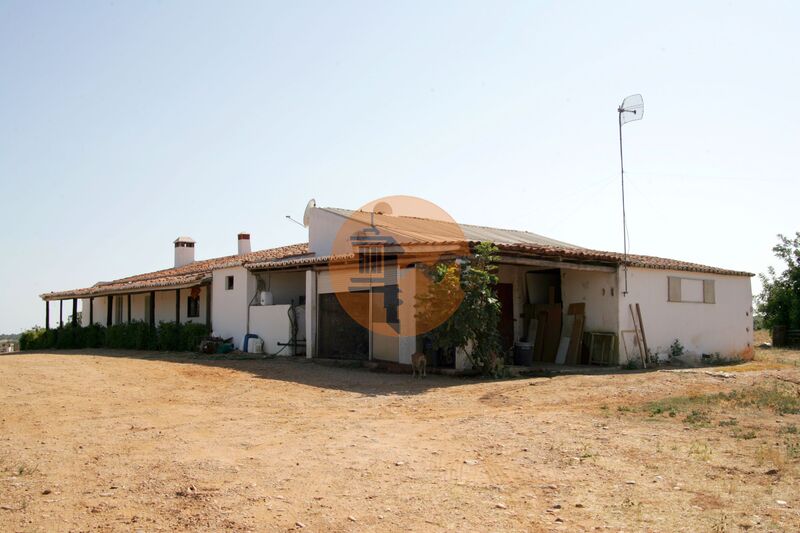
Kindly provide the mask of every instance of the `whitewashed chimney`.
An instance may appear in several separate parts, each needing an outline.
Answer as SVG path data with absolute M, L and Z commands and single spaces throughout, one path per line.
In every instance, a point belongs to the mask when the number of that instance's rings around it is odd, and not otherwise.
M 195 258 L 195 241 L 189 237 L 185 236 L 180 236 L 174 242 L 175 249 L 174 256 L 174 266 L 177 268 L 194 262 Z
M 250 233 L 238 233 L 238 254 L 240 255 L 247 254 L 251 253 Z

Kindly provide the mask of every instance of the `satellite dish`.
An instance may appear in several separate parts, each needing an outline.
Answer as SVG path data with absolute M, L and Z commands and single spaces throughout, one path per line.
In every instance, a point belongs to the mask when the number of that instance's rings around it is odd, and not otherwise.
M 644 106 L 643 99 L 640 93 L 625 98 L 618 109 L 620 125 L 633 121 L 640 120 L 643 118 Z
M 306 228 L 309 226 L 311 209 L 316 208 L 316 204 L 315 199 L 311 198 L 308 202 L 304 212 L 303 219 L 303 224 Z
M 625 98 L 617 109 L 618 113 L 620 149 L 620 162 L 621 178 L 622 200 L 623 238 L 623 257 L 624 285 L 623 296 L 628 295 L 628 234 L 626 218 L 624 176 L 623 147 L 622 125 L 629 122 L 643 119 L 644 105 L 641 94 L 635 94 Z

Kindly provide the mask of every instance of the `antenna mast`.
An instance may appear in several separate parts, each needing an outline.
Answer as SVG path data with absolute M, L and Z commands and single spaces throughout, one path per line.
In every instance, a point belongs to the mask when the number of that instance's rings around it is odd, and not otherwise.
M 643 119 L 644 106 L 642 97 L 639 93 L 625 98 L 617 110 L 618 114 L 620 153 L 621 186 L 622 196 L 623 241 L 623 257 L 624 285 L 623 295 L 627 295 L 628 291 L 628 236 L 626 218 L 625 199 L 624 176 L 623 142 L 622 129 L 622 125 L 629 122 Z

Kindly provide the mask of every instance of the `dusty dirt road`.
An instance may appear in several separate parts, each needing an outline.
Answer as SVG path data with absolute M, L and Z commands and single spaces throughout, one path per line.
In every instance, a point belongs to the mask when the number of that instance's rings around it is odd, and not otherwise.
M 409 376 L 330 367 L 298 361 L 208 361 L 135 353 L 83 352 L 0 356 L 0 531 L 8 531 L 488 531 L 800 531 L 799 441 L 796 456 L 793 448 L 800 414 L 777 414 L 767 408 L 707 406 L 706 425 L 683 413 L 645 413 L 642 403 L 670 396 L 750 389 L 760 383 L 800 381 L 800 368 L 761 362 L 715 369 L 565 376 L 496 381 L 433 377 L 415 381 Z

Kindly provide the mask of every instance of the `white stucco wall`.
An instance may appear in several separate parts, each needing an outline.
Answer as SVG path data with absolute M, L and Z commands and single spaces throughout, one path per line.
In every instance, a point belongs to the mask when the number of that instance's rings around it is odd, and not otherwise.
M 161 322 L 175 322 L 175 294 L 173 290 L 168 291 L 159 291 L 155 293 L 155 323 L 158 324 Z
M 101 296 L 95 297 L 92 306 L 92 313 L 90 313 L 90 302 L 88 298 L 82 299 L 81 304 L 82 309 L 81 326 L 88 326 L 90 322 L 90 314 L 93 314 L 93 322 L 106 327 L 107 319 L 107 296 Z M 65 301 L 65 306 L 64 315 L 66 324 L 67 316 L 71 311 L 71 301 Z M 112 321 L 116 318 L 114 313 L 114 309 L 112 306 Z M 126 309 L 123 305 L 123 315 L 126 316 Z M 58 320 L 57 312 L 56 310 L 55 320 Z M 51 321 L 53 316 L 51 309 Z M 69 307 L 66 306 L 69 302 Z
M 161 321 L 166 322 L 173 322 L 175 318 L 175 289 L 163 291 L 156 291 L 156 324 Z M 181 300 L 180 317 L 181 322 L 205 323 L 207 306 L 206 295 L 209 287 L 205 286 L 200 288 L 199 305 L 199 317 L 188 317 L 188 298 L 191 293 L 191 288 L 181 289 L 180 296 Z M 146 321 L 146 300 L 149 292 L 131 294 L 131 321 Z M 105 326 L 107 322 L 107 296 L 101 296 L 94 299 L 93 308 L 93 315 L 94 323 Z M 112 323 L 117 325 L 116 304 L 117 300 L 121 302 L 122 310 L 121 322 L 125 324 L 128 320 L 128 312 L 127 295 L 113 295 L 112 312 Z M 89 307 L 89 299 L 82 299 L 80 304 L 83 308 L 82 319 L 82 325 L 88 325 L 90 316 Z
M 232 337 L 234 346 L 240 350 L 247 328 L 247 315 L 249 302 L 255 293 L 256 278 L 243 267 L 238 266 L 213 271 L 212 292 L 212 326 L 215 334 L 224 338 Z M 226 276 L 234 276 L 234 290 L 226 290 Z
M 563 319 L 562 324 L 567 324 L 567 314 L 569 305 L 575 303 L 585 303 L 585 316 L 584 331 L 601 332 L 617 332 L 619 328 L 618 319 L 618 308 L 619 308 L 616 272 L 583 271 L 563 269 L 561 273 L 561 286 L 563 306 Z M 561 336 L 568 336 L 571 331 L 563 330 Z
M 279 346 L 278 343 L 288 343 L 291 338 L 291 325 L 288 313 L 291 305 L 273 305 L 269 306 L 251 306 L 251 327 L 250 332 L 257 335 L 264 341 L 264 349 L 266 354 L 276 354 L 280 351 L 280 355 L 293 355 L 290 347 Z
M 719 354 L 724 357 L 749 357 L 753 350 L 751 278 L 744 276 L 732 276 L 652 269 L 628 268 L 628 296 L 619 298 L 620 330 L 629 330 L 634 328 L 628 304 L 639 302 L 648 346 L 653 353 L 666 351 L 675 339 L 679 340 L 689 354 Z M 715 303 L 688 303 L 668 301 L 668 276 L 698 279 L 710 279 L 715 281 Z M 624 349 L 620 345 L 620 364 L 626 363 Z M 618 274 L 618 283 L 622 288 L 622 270 Z
M 89 311 L 89 299 L 80 299 L 81 315 L 81 326 L 85 327 L 89 325 L 90 320 Z M 54 324 L 53 317 L 53 305 L 51 302 L 50 315 L 50 322 L 51 328 Z M 97 317 L 95 314 L 94 319 L 97 323 Z M 56 314 L 55 319 L 57 322 L 58 318 Z
M 304 271 L 294 271 L 290 272 L 264 272 L 253 274 L 258 278 L 262 279 L 264 284 L 273 296 L 273 305 L 291 304 L 293 300 L 295 305 L 300 305 L 300 296 L 305 297 L 305 286 L 306 280 Z
M 146 301 L 147 297 L 145 293 L 132 294 L 131 305 L 131 321 L 145 321 L 147 317 L 146 314 Z
M 346 219 L 343 217 L 324 210 L 319 208 L 312 208 L 309 213 L 309 250 L 319 256 L 331 255 L 332 246 L 337 233 Z
M 207 315 L 206 311 L 207 307 L 207 296 L 208 286 L 200 287 L 199 302 L 199 312 L 197 317 L 188 317 L 188 299 L 191 293 L 192 289 L 181 289 L 181 322 L 185 323 L 190 322 L 194 323 L 205 324 Z
M 311 358 L 316 355 L 317 315 L 317 307 L 318 303 L 317 294 L 317 272 L 310 269 L 305 271 L 306 287 L 305 321 L 306 357 Z
M 417 351 L 417 339 L 416 335 L 423 333 L 417 331 L 416 308 L 417 276 L 420 275 L 414 267 L 402 269 L 398 278 L 398 283 L 400 291 L 400 298 L 405 302 L 411 302 L 415 305 L 402 305 L 399 310 L 399 318 L 402 324 L 401 331 L 403 333 L 398 339 L 398 354 L 397 361 L 402 364 L 411 364 L 412 355 Z

